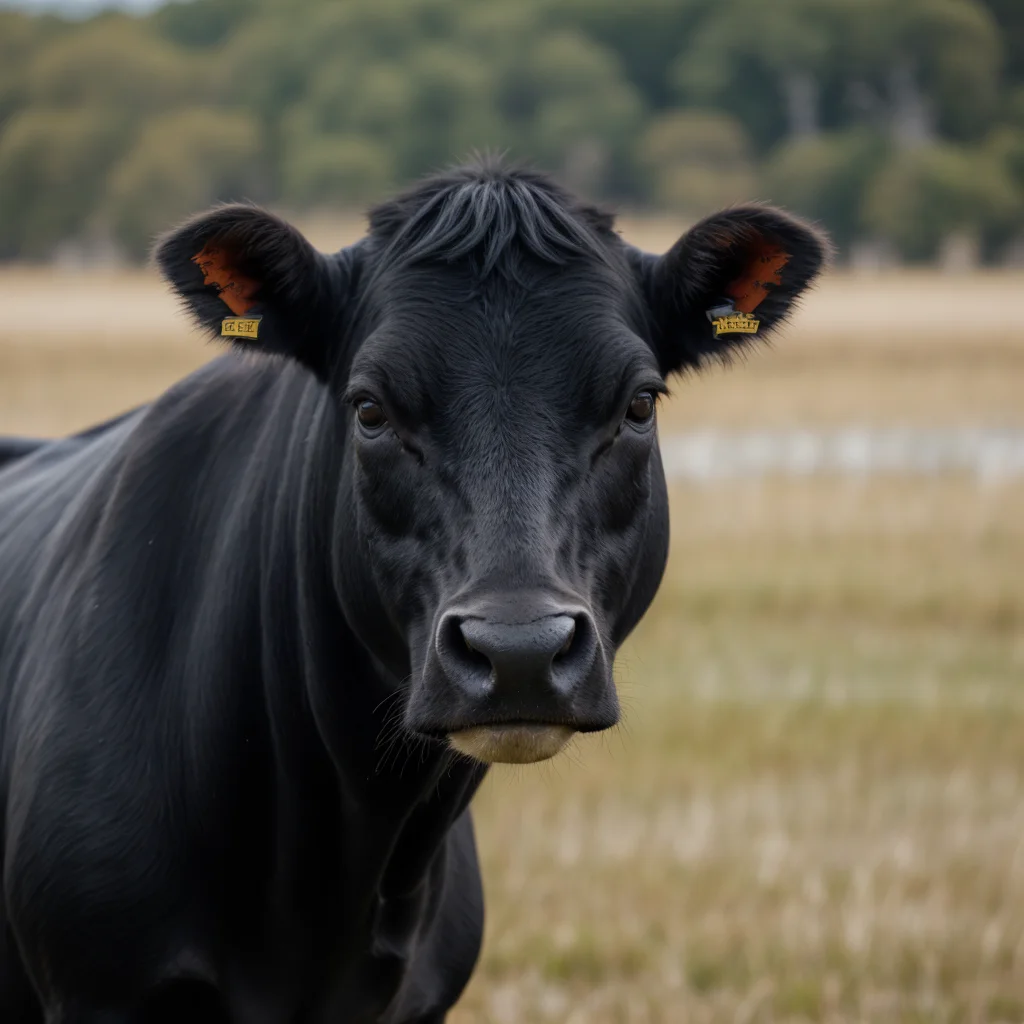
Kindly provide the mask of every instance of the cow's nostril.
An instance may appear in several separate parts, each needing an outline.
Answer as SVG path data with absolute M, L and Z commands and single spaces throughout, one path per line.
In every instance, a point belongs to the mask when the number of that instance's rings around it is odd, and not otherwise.
M 462 620 L 452 615 L 443 623 L 439 637 L 439 649 L 444 660 L 462 665 L 465 670 L 476 676 L 483 672 L 485 678 L 491 671 L 491 661 L 485 652 L 480 650 L 465 633 L 462 628 Z

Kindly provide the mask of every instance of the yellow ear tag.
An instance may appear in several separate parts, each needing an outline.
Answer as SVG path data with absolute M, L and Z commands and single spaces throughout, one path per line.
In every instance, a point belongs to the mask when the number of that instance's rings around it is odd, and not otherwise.
M 745 313 L 733 313 L 735 314 L 721 316 L 713 320 L 714 336 L 718 337 L 724 334 L 756 334 L 759 329 L 760 321 L 754 318 L 753 314 Z
M 221 336 L 251 339 L 257 339 L 258 331 L 262 316 L 250 317 L 252 318 L 229 317 L 222 320 Z

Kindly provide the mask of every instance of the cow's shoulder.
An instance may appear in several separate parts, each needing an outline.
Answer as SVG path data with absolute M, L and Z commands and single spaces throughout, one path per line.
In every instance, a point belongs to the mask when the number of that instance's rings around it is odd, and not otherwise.
M 49 749 L 80 746 L 76 733 L 63 725 L 86 707 L 104 718 L 105 727 L 143 735 L 154 725 L 153 709 L 172 710 L 162 689 L 170 678 L 213 677 L 244 645 L 246 601 L 225 599 L 231 593 L 259 594 L 243 577 L 258 570 L 261 521 L 268 507 L 255 480 L 274 480 L 274 460 L 285 461 L 278 435 L 302 415 L 307 387 L 299 371 L 231 355 L 213 361 L 116 425 L 50 446 L 0 475 L 0 699 L 10 702 L 6 733 L 47 728 L 62 733 Z M 184 716 L 189 693 L 175 691 L 176 711 Z

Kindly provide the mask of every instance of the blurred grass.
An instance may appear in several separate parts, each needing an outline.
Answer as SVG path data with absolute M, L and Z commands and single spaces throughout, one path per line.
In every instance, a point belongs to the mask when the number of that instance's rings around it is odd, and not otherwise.
M 871 337 L 873 329 L 867 326 L 860 335 L 821 335 L 797 328 L 769 346 L 740 358 L 732 367 L 716 367 L 671 383 L 674 398 L 661 418 L 662 430 L 698 429 L 710 425 L 731 429 L 781 428 L 806 425 L 823 428 L 852 425 L 933 427 L 1024 425 L 1024 337 L 991 337 L 982 332 L 951 338 L 926 332 L 894 338 L 889 346 L 880 346 Z
M 672 489 L 673 550 L 662 591 L 616 666 L 626 719 L 615 733 L 579 740 L 568 756 L 542 766 L 494 771 L 475 807 L 489 903 L 484 959 L 451 1024 L 677 1024 L 681 1022 L 1016 1022 L 1024 1013 L 1024 482 L 987 485 L 952 477 L 733 481 Z M 996 274 L 962 279 L 900 275 L 884 278 L 832 277 L 774 348 L 679 382 L 661 414 L 661 429 L 1020 424 L 1024 421 L 1024 331 L 1003 324 L 1006 301 L 1022 278 Z M 148 275 L 64 275 L 8 271 L 0 275 L 0 431 L 50 434 L 74 430 L 148 398 L 217 351 L 186 330 L 165 293 Z

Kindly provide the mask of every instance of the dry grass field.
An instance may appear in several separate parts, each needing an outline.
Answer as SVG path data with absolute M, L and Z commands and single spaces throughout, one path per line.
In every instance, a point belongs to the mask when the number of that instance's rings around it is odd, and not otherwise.
M 1024 482 L 984 485 L 952 475 L 929 478 L 771 478 L 672 488 L 673 551 L 663 591 L 618 663 L 626 722 L 614 733 L 577 742 L 570 754 L 546 766 L 493 771 L 476 808 L 489 911 L 484 959 L 451 1024 L 680 1024 L 684 1022 L 965 1022 L 1024 1022 Z M 681 381 L 661 414 L 661 429 L 868 426 L 1024 425 L 1024 325 L 1011 309 L 1024 276 L 1006 273 L 958 278 L 909 274 L 830 277 L 810 299 L 785 338 L 733 365 Z M 143 400 L 214 353 L 175 319 L 174 304 L 149 276 L 10 271 L 0 274 L 0 432 L 55 433 L 77 429 Z

